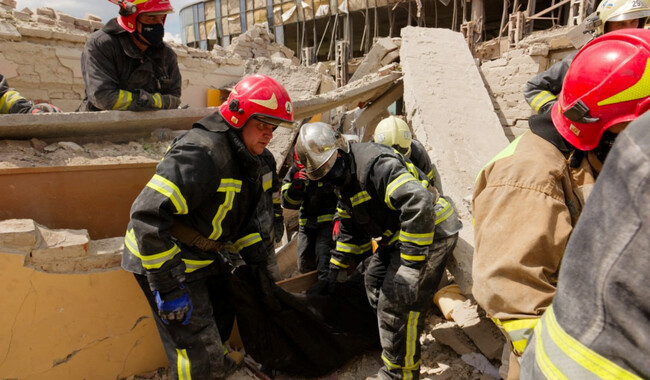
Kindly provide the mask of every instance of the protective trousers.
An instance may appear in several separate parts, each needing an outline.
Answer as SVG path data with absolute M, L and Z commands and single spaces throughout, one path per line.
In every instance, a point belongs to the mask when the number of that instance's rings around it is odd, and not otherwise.
M 297 248 L 298 254 L 298 268 L 301 273 L 305 273 L 317 269 L 318 271 L 318 278 L 325 281 L 328 273 L 329 273 L 330 251 L 334 248 L 335 244 L 332 238 L 332 223 L 328 223 L 318 228 L 300 227 L 298 234 L 298 244 Z
M 150 305 L 170 366 L 171 371 L 174 379 L 224 379 L 236 366 L 235 361 L 224 355 L 228 352 L 222 342 L 222 337 L 229 338 L 232 329 L 234 318 L 234 310 L 230 304 L 228 288 L 228 274 L 214 274 L 184 282 L 190 293 L 193 309 L 188 325 L 183 325 L 179 322 L 171 322 L 165 325 L 158 315 L 155 299 L 148 282 L 146 276 L 134 274 Z
M 400 251 L 395 247 L 380 249 L 370 260 L 365 275 L 366 294 L 372 307 L 376 310 L 379 326 L 380 341 L 383 350 L 382 357 L 384 364 L 378 374 L 381 379 L 396 379 L 415 380 L 419 379 L 420 357 L 420 349 L 419 336 L 422 331 L 426 313 L 432 302 L 432 298 L 444 272 L 447 259 L 455 247 L 458 235 L 451 236 L 434 241 L 430 248 L 428 260 L 419 281 L 417 300 L 411 304 L 405 304 L 396 300 L 393 280 L 400 263 Z

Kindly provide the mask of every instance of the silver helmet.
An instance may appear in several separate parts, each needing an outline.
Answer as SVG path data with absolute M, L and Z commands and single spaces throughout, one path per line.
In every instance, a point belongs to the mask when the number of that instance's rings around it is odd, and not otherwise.
M 347 154 L 350 151 L 349 144 L 340 132 L 335 131 L 329 124 L 320 122 L 304 124 L 301 128 L 297 140 L 296 147 L 296 151 L 299 161 L 305 166 L 307 176 L 312 180 L 318 180 L 325 176 L 332 168 L 336 162 L 338 148 Z

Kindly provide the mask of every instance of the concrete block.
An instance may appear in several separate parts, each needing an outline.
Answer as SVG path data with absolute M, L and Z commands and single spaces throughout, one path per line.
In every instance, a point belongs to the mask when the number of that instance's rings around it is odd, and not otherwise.
M 397 50 L 393 50 L 395 51 L 390 52 L 384 56 L 384 57 L 381 61 L 381 66 L 385 66 L 399 59 L 399 51 Z
M 98 16 L 91 14 L 87 14 L 86 13 L 85 18 L 90 21 L 102 22 L 102 18 Z
M 29 252 L 36 244 L 38 240 L 38 233 L 35 222 L 30 219 L 9 219 L 7 220 L 0 221 L 0 251 L 4 251 L 8 249 L 21 251 L 22 252 Z
M 431 334 L 436 341 L 449 347 L 454 350 L 457 354 L 461 355 L 473 353 L 477 351 L 475 346 L 473 344 L 460 328 L 453 322 L 447 322 L 435 326 L 435 327 L 431 332 Z
M 54 9 L 46 7 L 42 8 L 37 8 L 36 13 L 37 15 L 52 19 L 56 19 L 56 14 Z
M 287 47 L 283 45 L 280 46 L 280 50 L 284 55 L 284 56 L 288 58 L 292 58 L 295 54 L 294 51 Z
M 10 7 L 11 9 L 15 9 L 16 5 L 16 1 L 14 0 L 0 0 L 0 4 Z
M 19 11 L 14 11 L 13 14 L 16 19 L 23 21 L 31 21 L 31 14 L 25 12 Z
M 104 24 L 100 21 L 96 21 L 91 19 L 90 21 L 91 23 L 91 27 L 94 32 L 94 30 L 98 30 L 102 28 L 103 28 Z
M 526 54 L 530 56 L 542 56 L 544 57 L 548 55 L 549 51 L 549 49 L 548 44 L 536 43 L 534 43 L 525 50 L 525 54 Z
M 500 359 L 505 341 L 503 335 L 494 324 L 491 320 L 487 319 L 484 312 L 479 310 L 478 305 L 471 300 L 466 300 L 461 307 L 455 307 L 451 314 L 452 318 L 487 358 L 491 360 L 496 360 Z
M 381 38 L 373 45 L 371 49 L 362 61 L 350 79 L 349 82 L 355 81 L 370 73 L 374 72 L 382 66 L 382 59 L 389 53 L 398 49 L 399 49 L 399 46 L 393 42 L 391 38 Z
M 19 41 L 22 37 L 18 30 L 15 26 L 4 21 L 0 21 L 0 39 L 3 39 L 13 41 Z
M 90 239 L 87 230 L 71 230 L 67 229 L 59 230 L 52 230 L 39 226 L 38 229 L 42 238 L 41 245 L 31 252 L 30 262 L 83 257 L 87 256 L 88 250 L 88 246 Z
M 66 13 L 55 11 L 56 15 L 59 21 L 63 21 L 62 22 L 74 24 L 75 20 L 76 19 L 72 16 L 65 14 Z
M 30 8 L 26 7 L 21 10 L 21 12 L 26 13 L 30 15 L 33 15 L 34 13 Z
M 499 58 L 491 61 L 483 62 L 480 67 L 484 70 L 490 69 L 496 67 L 502 67 L 507 65 L 508 61 L 506 58 Z
M 37 14 L 37 23 L 41 24 L 42 25 L 55 25 L 56 23 L 56 19 L 48 16 Z
M 91 23 L 90 21 L 85 19 L 75 18 L 74 21 L 75 26 L 77 26 L 85 28 L 89 28 L 91 27 Z

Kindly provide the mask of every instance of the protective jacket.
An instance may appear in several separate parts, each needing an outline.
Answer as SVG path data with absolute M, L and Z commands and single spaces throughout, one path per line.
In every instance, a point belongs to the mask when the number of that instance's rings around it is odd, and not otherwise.
M 299 171 L 297 165 L 292 165 L 282 181 L 282 197 L 281 195 L 282 206 L 289 209 L 299 209 L 299 223 L 301 227 L 312 228 L 320 228 L 324 226 L 331 226 L 336 210 L 338 198 L 334 191 L 334 187 L 319 181 L 308 181 L 302 188 L 298 189 L 292 186 L 292 180 L 295 173 Z
M 551 106 L 557 100 L 557 96 L 561 91 L 564 79 L 571 63 L 577 52 L 577 51 L 568 55 L 563 59 L 553 65 L 547 70 L 537 74 L 525 84 L 524 91 L 524 97 L 526 101 L 536 113 L 544 113 L 550 111 Z
M 274 225 L 283 223 L 283 219 L 282 206 L 280 198 L 280 194 L 281 184 L 276 171 L 277 166 L 274 156 L 266 147 L 260 157 L 262 165 L 262 175 L 263 197 L 258 208 L 258 219 L 261 224 L 260 228 L 262 232 L 264 240 L 269 240 L 273 246 L 273 240 L 280 237 L 275 236 L 275 232 Z
M 134 202 L 131 211 L 131 220 L 128 226 L 122 263 L 123 269 L 140 274 L 146 274 L 153 290 L 177 287 L 187 276 L 197 274 L 221 259 L 218 253 L 222 247 L 205 248 L 206 244 L 192 245 L 181 241 L 180 234 L 176 233 L 178 225 L 189 227 L 199 233 L 199 239 L 215 242 L 231 242 L 247 263 L 265 266 L 267 253 L 260 234 L 259 222 L 255 217 L 257 205 L 263 190 L 260 160 L 249 153 L 236 131 L 229 128 L 218 112 L 195 123 L 189 132 L 175 140 L 161 162 L 157 165 L 156 173 Z
M 7 82 L 3 75 L 0 74 L 0 114 L 19 113 L 29 113 L 33 106 L 33 103 L 23 97 L 16 91 L 8 86 Z
M 575 150 L 557 132 L 550 119 L 550 113 L 532 117 L 529 122 L 532 130 L 519 137 L 489 162 L 477 176 L 473 199 L 473 215 L 475 223 L 475 247 L 473 263 L 473 295 L 479 304 L 497 324 L 501 324 L 511 338 L 516 352 L 521 353 L 526 345 L 527 339 L 539 317 L 551 303 L 556 290 L 558 272 L 567 242 L 595 180 L 595 155 Z
M 143 52 L 131 41 L 131 34 L 127 32 L 117 23 L 116 19 L 111 19 L 103 28 L 92 34 L 86 43 L 81 58 L 81 65 L 85 88 L 85 96 L 78 111 L 127 110 L 137 111 L 163 108 L 160 104 L 150 102 L 152 96 L 159 101 L 161 95 L 181 96 L 181 76 L 175 52 L 164 43 L 159 46 L 150 46 Z
M 521 370 L 522 379 L 568 378 L 573 379 L 650 379 L 650 296 L 648 298 L 650 257 L 650 136 L 647 132 L 650 125 L 650 113 L 646 113 L 619 135 L 609 155 L 584 211 L 569 241 L 563 261 L 556 294 L 552 306 L 548 308 L 535 328 L 535 332 L 523 356 Z
M 434 193 L 427 191 L 428 183 L 427 177 L 403 156 L 391 148 L 376 143 L 360 143 L 351 145 L 351 165 L 352 177 L 349 183 L 340 190 L 338 212 L 341 219 L 335 252 L 332 253 L 331 264 L 334 268 L 345 268 L 371 254 L 371 238 L 381 238 L 381 245 L 400 245 L 401 264 L 418 269 L 428 260 L 429 248 L 434 239 L 434 228 L 436 238 L 448 237 L 457 233 L 462 226 L 452 206 L 442 197 L 436 200 Z
M 441 179 L 438 171 L 435 165 L 432 163 L 426 150 L 422 143 L 415 139 L 411 139 L 411 152 L 409 158 L 415 166 L 423 172 L 424 172 L 431 185 L 435 186 L 439 193 L 443 195 Z

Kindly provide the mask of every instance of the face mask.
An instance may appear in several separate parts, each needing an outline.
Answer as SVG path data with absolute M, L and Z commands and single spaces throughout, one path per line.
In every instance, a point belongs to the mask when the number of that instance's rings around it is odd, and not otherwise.
M 142 24 L 142 30 L 141 34 L 143 38 L 147 41 L 153 46 L 158 46 L 162 43 L 164 35 L 164 24 Z
M 594 152 L 599 160 L 604 163 L 607 156 L 613 145 L 618 134 L 609 131 L 605 131 L 602 136 L 600 141 L 598 145 L 594 150 Z

